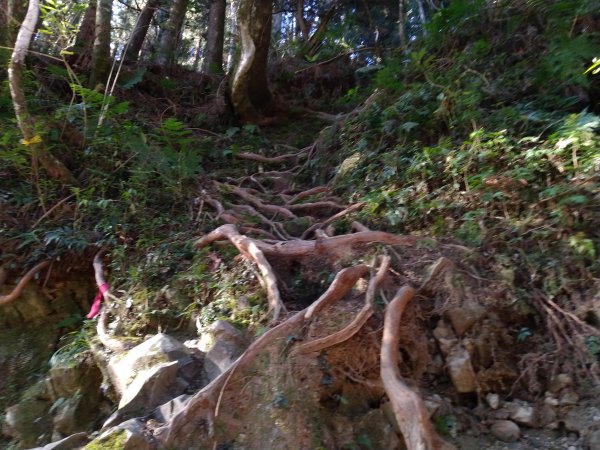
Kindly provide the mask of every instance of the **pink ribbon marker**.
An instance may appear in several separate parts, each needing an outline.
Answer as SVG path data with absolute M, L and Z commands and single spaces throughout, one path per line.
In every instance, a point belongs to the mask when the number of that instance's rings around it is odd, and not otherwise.
M 104 294 L 109 291 L 110 287 L 107 283 L 104 283 L 99 286 L 99 291 L 94 300 L 90 310 L 86 318 L 91 319 L 98 315 L 100 311 L 102 299 Z

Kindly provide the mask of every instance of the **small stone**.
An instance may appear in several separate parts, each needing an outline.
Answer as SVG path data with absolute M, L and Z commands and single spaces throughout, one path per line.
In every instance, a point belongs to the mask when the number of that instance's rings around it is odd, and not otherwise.
M 473 326 L 476 323 L 485 315 L 486 309 L 474 300 L 466 300 L 458 307 L 449 309 L 446 313 L 446 316 L 451 323 L 456 334 L 460 337 L 469 331 Z
M 504 442 L 514 442 L 518 440 L 520 436 L 520 430 L 519 426 L 515 423 L 511 421 L 507 420 L 496 421 L 491 427 L 490 430 L 493 436 L 500 440 Z
M 492 393 L 488 393 L 486 396 L 486 400 L 491 409 L 497 410 L 499 407 L 500 403 L 500 399 L 498 394 Z
M 525 425 L 531 427 L 535 427 L 536 422 L 535 419 L 535 411 L 533 407 L 528 405 L 518 405 L 513 404 L 513 408 L 511 410 L 511 419 L 520 424 Z
M 572 405 L 576 405 L 579 400 L 579 397 L 575 392 L 571 391 L 567 391 L 562 394 L 558 403 L 562 406 Z
M 572 385 L 573 380 L 569 375 L 565 374 L 559 374 L 551 379 L 549 386 L 549 391 L 552 393 L 557 393 L 563 389 L 567 387 Z
M 448 355 L 455 346 L 458 341 L 451 327 L 442 320 L 439 320 L 437 324 L 436 328 L 434 329 L 433 334 L 437 341 L 441 351 L 444 357 L 448 356 Z
M 548 392 L 546 392 L 546 396 L 544 400 L 544 403 L 550 406 L 558 406 L 559 402 L 558 399 L 557 399 Z
M 475 392 L 477 388 L 476 377 L 469 354 L 463 346 L 456 346 L 448 356 L 446 361 L 451 380 L 455 388 L 458 393 L 466 393 Z
M 556 422 L 557 416 L 555 409 L 551 406 L 547 404 L 542 404 L 537 410 L 537 421 L 541 427 L 547 427 L 548 424 Z

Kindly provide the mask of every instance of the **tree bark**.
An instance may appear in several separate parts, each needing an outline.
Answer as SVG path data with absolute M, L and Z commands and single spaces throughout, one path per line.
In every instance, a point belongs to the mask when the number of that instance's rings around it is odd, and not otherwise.
M 95 33 L 95 28 L 97 5 L 93 0 L 86 10 L 80 25 L 72 51 L 74 52 L 68 59 L 70 64 L 77 67 L 82 70 L 87 71 L 90 69 Z
M 168 18 L 160 37 L 160 41 L 156 52 L 154 61 L 156 65 L 168 70 L 173 64 L 175 60 L 177 41 L 179 34 L 184 22 L 189 0 L 174 0 L 172 4 Z
M 23 0 L 5 0 L 6 4 L 6 12 L 7 24 L 6 35 L 7 43 L 10 45 L 15 42 L 18 32 L 27 10 L 27 2 Z
M 307 22 L 304 17 L 304 0 L 297 0 L 296 11 L 296 21 L 300 30 L 302 39 L 304 42 L 308 41 L 310 28 Z
M 105 82 L 110 70 L 111 60 L 110 48 L 111 28 L 112 4 L 112 0 L 97 0 L 97 5 L 95 25 L 94 41 L 92 53 L 91 70 L 89 84 L 92 89 L 98 84 Z
M 36 25 L 39 15 L 39 0 L 30 0 L 26 15 L 18 33 L 9 65 L 8 74 L 10 91 L 18 125 L 23 135 L 23 143 L 31 149 L 32 157 L 32 166 L 36 169 L 38 161 L 48 173 L 51 178 L 68 183 L 74 183 L 75 181 L 69 170 L 58 160 L 44 149 L 41 137 L 37 133 L 35 122 L 28 109 L 23 84 L 23 72 L 25 64 L 25 59 Z
M 327 30 L 328 25 L 330 21 L 334 14 L 336 5 L 334 4 L 320 19 L 318 26 L 314 33 L 302 47 L 300 51 L 300 56 L 305 56 L 314 57 L 318 51 L 321 46 Z
M 226 9 L 226 0 L 213 0 L 210 7 L 208 29 L 207 39 L 203 65 L 203 72 L 210 73 L 223 73 L 223 53 Z
M 399 0 L 399 17 L 398 22 L 399 28 L 398 28 L 401 47 L 402 49 L 406 49 L 408 44 L 407 40 L 406 31 L 406 9 L 405 0 Z
M 160 0 L 148 0 L 144 6 L 141 12 L 134 29 L 132 32 L 127 50 L 125 56 L 125 61 L 131 63 L 136 62 L 138 58 L 154 14 L 160 4 Z
M 272 2 L 268 0 L 241 0 L 239 5 L 238 18 L 241 52 L 234 73 L 231 90 L 231 99 L 235 110 L 242 122 L 247 123 L 258 123 L 263 118 L 273 114 L 275 110 L 274 100 L 268 85 L 267 74 L 268 55 L 271 35 L 272 15 Z

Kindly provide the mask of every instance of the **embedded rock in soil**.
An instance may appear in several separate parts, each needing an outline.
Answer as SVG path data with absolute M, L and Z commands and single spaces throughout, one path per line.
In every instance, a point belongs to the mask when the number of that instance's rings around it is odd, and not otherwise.
M 571 386 L 573 382 L 572 377 L 566 374 L 559 374 L 551 378 L 548 389 L 550 393 L 556 394 L 565 388 Z
M 536 412 L 534 408 L 530 405 L 523 403 L 512 402 L 514 403 L 507 403 L 507 407 L 510 412 L 510 418 L 519 424 L 534 428 L 537 427 L 536 418 Z
M 50 433 L 52 429 L 52 421 L 48 413 L 51 404 L 45 399 L 32 398 L 26 398 L 16 405 L 10 407 L 6 410 L 5 425 L 3 429 L 4 434 L 17 440 L 22 448 L 30 448 L 50 440 Z
M 161 364 L 179 360 L 188 357 L 190 353 L 186 347 L 174 338 L 163 333 L 159 333 L 141 344 L 128 351 L 124 354 L 120 354 L 112 357 L 108 365 L 108 372 L 115 388 L 120 395 L 124 394 L 127 388 L 142 371 L 150 369 Z
M 380 409 L 373 409 L 363 416 L 354 424 L 353 428 L 355 440 L 359 442 L 366 442 L 370 443 L 369 448 L 378 449 L 395 449 L 399 448 L 400 442 L 399 438 L 392 425 L 388 422 L 384 416 L 384 412 Z
M 507 420 L 496 421 L 491 427 L 490 430 L 493 436 L 500 440 L 504 442 L 514 442 L 518 440 L 520 436 L 520 430 L 519 426 L 515 423 L 511 421 Z
M 206 352 L 204 363 L 204 369 L 206 377 L 209 381 L 213 380 L 230 367 L 233 363 L 243 352 L 247 346 L 247 343 L 240 331 L 228 322 L 223 320 L 218 320 L 210 325 L 207 329 L 202 329 L 199 349 Z
M 105 423 L 104 427 L 114 425 L 127 418 L 134 416 L 144 416 L 158 406 L 179 395 L 187 388 L 187 384 L 182 380 L 177 380 L 178 362 L 173 360 L 172 362 L 164 363 L 141 372 L 126 389 L 120 402 L 118 411 Z
M 84 450 L 106 450 L 110 449 L 129 450 L 152 450 L 156 448 L 153 438 L 145 431 L 143 422 L 138 419 L 131 419 L 115 427 L 111 428 L 103 433 L 98 437 L 84 447 Z
M 489 393 L 485 396 L 487 402 L 491 409 L 495 410 L 499 408 L 500 402 L 499 394 Z
M 476 376 L 471 361 L 470 356 L 466 349 L 461 345 L 454 347 L 446 359 L 448 369 L 451 380 L 455 388 L 458 393 L 466 393 L 475 392 L 477 389 Z
M 437 325 L 433 332 L 434 336 L 437 341 L 441 351 L 444 357 L 446 358 L 458 341 L 451 327 L 447 323 L 442 320 L 439 320 Z
M 89 440 L 87 434 L 83 432 L 80 432 L 67 437 L 59 441 L 48 444 L 43 447 L 39 447 L 31 450 L 70 450 L 79 449 L 85 445 Z
M 460 306 L 451 308 L 446 311 L 445 315 L 451 324 L 455 333 L 458 337 L 462 337 L 466 333 L 485 315 L 486 309 L 475 301 L 467 299 L 468 300 L 463 301 Z

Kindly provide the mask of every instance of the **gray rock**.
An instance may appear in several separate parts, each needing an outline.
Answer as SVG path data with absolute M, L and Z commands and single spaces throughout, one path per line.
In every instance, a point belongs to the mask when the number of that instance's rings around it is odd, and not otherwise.
M 500 403 L 500 399 L 498 394 L 492 393 L 488 393 L 485 398 L 486 398 L 486 402 L 487 402 L 491 409 L 497 410 L 499 407 Z
M 507 405 L 510 412 L 510 418 L 519 424 L 531 427 L 536 427 L 537 424 L 536 419 L 536 412 L 534 408 L 530 405 L 523 403 L 518 403 L 514 402 Z
M 89 448 L 100 448 L 126 450 L 152 450 L 158 448 L 153 438 L 145 431 L 144 424 L 140 419 L 131 419 L 107 430 L 87 445 L 84 449 Z
M 600 429 L 599 429 L 592 432 L 588 435 L 587 440 L 588 445 L 590 448 L 590 450 L 600 450 Z
M 184 394 L 174 398 L 167 402 L 157 407 L 153 412 L 153 417 L 158 421 L 162 423 L 168 422 L 171 418 L 185 410 L 192 396 Z
M 381 409 L 372 409 L 356 421 L 353 427 L 354 435 L 356 439 L 362 436 L 366 436 L 371 444 L 371 448 L 386 450 L 394 450 L 399 448 L 400 442 L 399 438 L 392 425 L 387 422 L 385 418 L 384 413 Z
M 18 440 L 21 446 L 25 448 L 30 448 L 50 441 L 52 426 L 52 421 L 51 417 L 48 413 L 50 408 L 50 402 L 31 397 L 26 398 L 16 405 L 7 408 L 5 419 L 6 424 L 2 430 L 5 434 Z
M 455 388 L 458 393 L 466 393 L 475 392 L 477 389 L 476 377 L 469 354 L 465 348 L 461 346 L 455 346 L 446 359 L 447 366 L 451 380 Z
M 502 420 L 496 422 L 492 424 L 490 430 L 493 436 L 500 440 L 504 442 L 513 442 L 517 441 L 520 437 L 520 430 L 519 426 L 515 423 L 511 421 L 507 420 Z
M 174 338 L 163 333 L 159 333 L 151 338 L 122 355 L 118 355 L 112 358 L 108 365 L 108 373 L 115 388 L 119 394 L 123 395 L 127 388 L 141 372 L 157 366 L 161 364 L 179 360 L 189 356 L 189 350 Z
M 53 442 L 42 447 L 39 449 L 46 450 L 72 450 L 80 448 L 85 445 L 90 440 L 85 432 L 80 432 L 67 437 L 60 440 L 56 442 Z
M 232 325 L 228 322 L 223 320 L 218 320 L 202 331 L 201 337 L 199 345 L 200 350 L 205 351 L 204 368 L 206 378 L 209 382 L 213 380 L 230 367 L 233 363 L 243 352 L 248 345 L 242 334 Z

